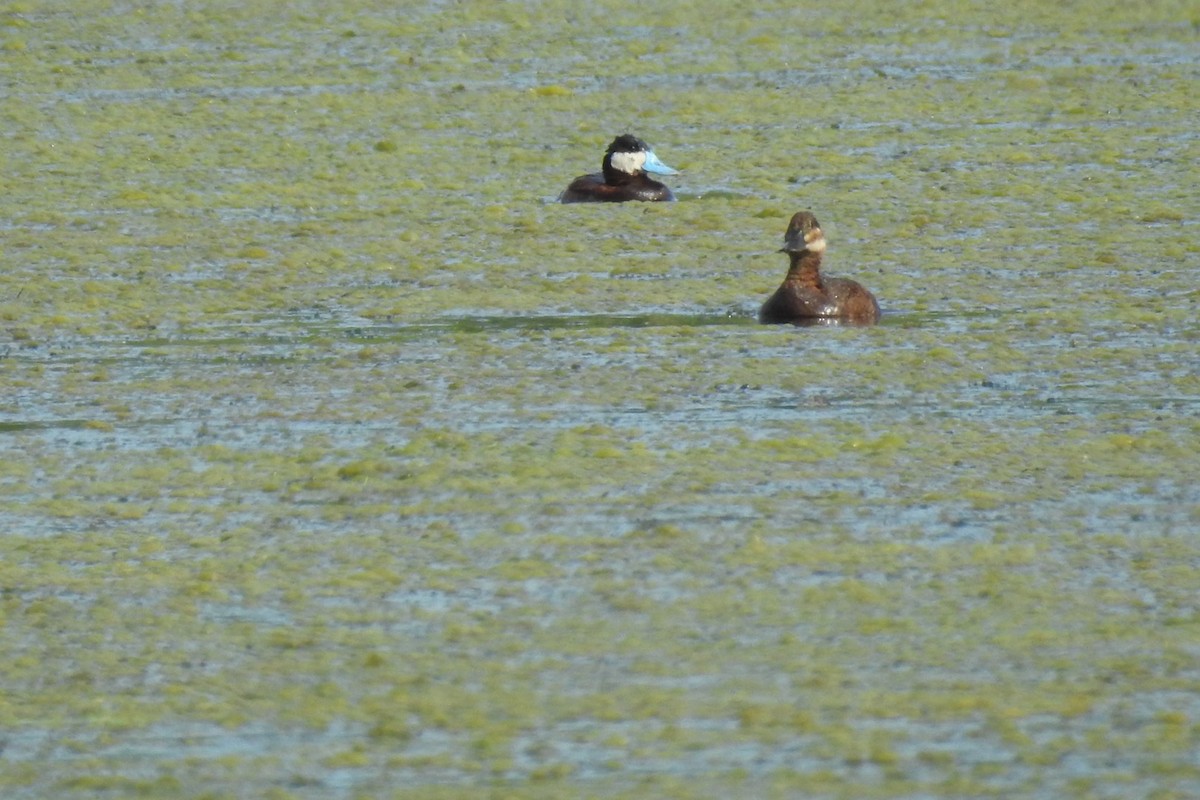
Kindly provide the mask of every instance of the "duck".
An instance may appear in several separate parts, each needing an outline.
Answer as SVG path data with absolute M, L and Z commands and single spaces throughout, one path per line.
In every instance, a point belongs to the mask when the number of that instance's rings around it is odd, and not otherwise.
M 763 305 L 759 313 L 759 322 L 766 324 L 809 324 L 821 322 L 847 322 L 861 324 L 873 324 L 879 320 L 882 312 L 874 295 L 858 282 L 846 278 L 824 277 L 820 269 L 826 241 L 817 218 L 808 210 L 793 214 L 784 237 L 784 245 L 780 252 L 786 252 L 790 258 L 790 267 L 782 284 Z
M 643 140 L 631 134 L 626 133 L 615 138 L 606 151 L 602 164 L 602 172 L 580 176 L 573 180 L 558 198 L 563 203 L 646 201 L 675 201 L 675 196 L 667 186 L 649 177 L 647 173 L 676 176 L 679 172 L 663 163 Z

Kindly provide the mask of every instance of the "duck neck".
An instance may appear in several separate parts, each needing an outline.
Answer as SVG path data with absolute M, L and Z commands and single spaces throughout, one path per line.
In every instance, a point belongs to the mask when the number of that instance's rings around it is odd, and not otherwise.
M 790 282 L 797 282 L 804 285 L 815 286 L 820 286 L 820 275 L 821 253 L 809 251 L 789 253 L 791 261 L 786 280 Z
M 605 164 L 603 168 L 603 175 L 606 183 L 612 185 L 619 185 L 627 183 L 633 180 L 636 176 L 615 169 Z

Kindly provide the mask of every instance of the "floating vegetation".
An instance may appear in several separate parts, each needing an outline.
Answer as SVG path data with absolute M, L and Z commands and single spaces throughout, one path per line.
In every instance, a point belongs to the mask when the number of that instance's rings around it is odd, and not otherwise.
M 927 797 L 1200 797 L 1200 558 L 1196 442 L 1200 436 L 1194 164 L 1195 22 L 1171 4 L 1117 5 L 1087 16 L 1064 4 L 840 3 L 820 12 L 782 3 L 731 13 L 728 3 L 527 3 L 387 4 L 246 2 L 212 14 L 174 3 L 122 7 L 86 0 L 65 9 L 19 1 L 0 9 L 5 188 L 0 216 L 0 645 L 0 796 L 196 798 Z M 753 315 L 780 278 L 779 222 L 806 207 L 826 223 L 831 274 L 853 274 L 878 294 L 885 316 L 873 329 L 759 327 Z M 623 130 L 648 137 L 680 167 L 676 203 L 561 207 L 556 193 Z

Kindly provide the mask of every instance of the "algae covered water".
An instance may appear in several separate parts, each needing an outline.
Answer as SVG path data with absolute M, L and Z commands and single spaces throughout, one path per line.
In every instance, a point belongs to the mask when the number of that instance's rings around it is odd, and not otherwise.
M 1195 94 L 1199 19 L 1192 5 L 903 3 L 763 4 L 736 12 L 724 3 L 377 3 L 111 4 L 0 5 L 0 387 L 0 794 L 6 798 L 875 797 L 1185 798 L 1200 795 L 1200 396 Z M 807 207 L 825 224 L 827 270 L 870 287 L 885 313 L 868 328 L 759 326 L 753 315 L 787 270 L 779 245 L 790 215 Z M 562 206 L 554 199 L 571 178 L 597 169 L 606 143 L 628 129 L 676 168 L 676 203 Z

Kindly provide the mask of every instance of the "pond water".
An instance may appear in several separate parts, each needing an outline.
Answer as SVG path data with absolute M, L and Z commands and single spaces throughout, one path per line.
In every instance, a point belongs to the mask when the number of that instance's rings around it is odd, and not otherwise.
M 833 9 L 770 3 L 739 11 L 713 3 L 380 3 L 115 4 L 86 0 L 69 8 L 29 1 L 0 8 L 0 86 L 5 190 L 0 197 L 0 646 L 0 793 L 5 797 L 321 798 L 408 797 L 1188 798 L 1200 795 L 1200 456 L 1196 49 L 1200 18 L 1188 4 L 848 3 Z M 885 310 L 877 326 L 758 326 L 754 314 L 787 270 L 779 245 L 792 212 L 816 212 L 829 240 L 825 269 L 869 286 Z M 554 199 L 572 177 L 595 170 L 610 138 L 629 129 L 674 167 L 677 204 L 560 205 Z

